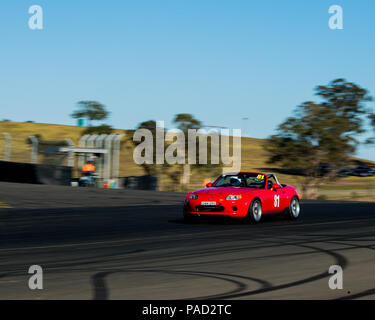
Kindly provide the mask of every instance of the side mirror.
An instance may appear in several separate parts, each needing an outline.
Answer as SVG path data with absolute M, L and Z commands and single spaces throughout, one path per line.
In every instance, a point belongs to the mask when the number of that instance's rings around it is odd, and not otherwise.
M 210 182 L 206 184 L 207 189 L 208 188 L 212 187 L 212 183 Z
M 282 187 L 278 184 L 273 184 L 272 186 L 272 190 L 276 190 L 281 188 Z

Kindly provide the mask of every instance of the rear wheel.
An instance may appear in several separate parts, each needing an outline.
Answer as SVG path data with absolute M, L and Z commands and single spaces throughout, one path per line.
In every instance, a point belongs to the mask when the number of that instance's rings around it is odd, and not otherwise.
M 262 205 L 260 200 L 258 199 L 254 199 L 251 204 L 249 208 L 249 210 L 247 216 L 251 223 L 256 223 L 260 222 L 262 215 Z
M 291 200 L 289 206 L 287 210 L 286 217 L 291 220 L 295 220 L 299 217 L 300 213 L 300 204 L 299 200 L 297 196 L 293 196 Z

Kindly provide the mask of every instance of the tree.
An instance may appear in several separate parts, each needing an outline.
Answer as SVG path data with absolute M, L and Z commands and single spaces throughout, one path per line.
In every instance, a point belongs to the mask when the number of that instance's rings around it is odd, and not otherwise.
M 105 124 L 101 124 L 96 126 L 92 126 L 92 121 L 97 121 L 106 119 L 108 117 L 109 113 L 104 105 L 98 102 L 94 101 L 80 101 L 76 104 L 79 106 L 79 109 L 75 111 L 71 114 L 71 117 L 76 118 L 87 118 L 89 125 L 86 129 L 82 131 L 81 135 L 90 134 L 109 134 L 113 132 L 113 128 L 109 125 Z
M 203 126 L 202 125 L 200 121 L 194 118 L 194 116 L 190 114 L 189 114 L 184 113 L 175 115 L 173 122 L 173 123 L 177 125 L 177 127 L 181 130 L 187 135 L 188 129 L 199 129 Z
M 269 163 L 277 163 L 286 169 L 299 169 L 303 172 L 302 191 L 308 197 L 313 197 L 318 186 L 326 180 L 336 179 L 338 171 L 343 167 L 354 153 L 361 142 L 357 139 L 365 131 L 364 126 L 365 116 L 371 117 L 370 111 L 366 106 L 366 102 L 373 101 L 366 90 L 355 84 L 342 79 L 337 79 L 324 86 L 315 87 L 316 95 L 322 99 L 322 103 L 304 102 L 294 110 L 294 116 L 290 117 L 278 126 L 277 133 L 269 138 L 266 144 L 266 148 L 269 152 Z M 322 171 L 322 167 L 326 168 L 326 172 Z
M 100 124 L 102 125 L 95 126 L 91 126 L 86 128 L 82 133 L 82 135 L 89 134 L 110 134 L 113 132 L 113 128 L 109 125 L 105 124 Z
M 373 113 L 369 115 L 369 119 L 372 127 L 375 132 L 375 113 L 374 115 Z M 371 137 L 373 138 L 369 138 L 366 142 L 368 144 L 375 144 L 375 137 Z
M 90 127 L 92 121 L 104 120 L 108 117 L 109 113 L 104 105 L 98 102 L 94 101 L 80 101 L 76 104 L 79 106 L 79 109 L 75 111 L 71 114 L 71 117 L 78 119 L 79 118 L 86 118 L 88 121 Z
M 149 163 L 143 163 L 141 165 L 147 175 L 159 176 L 165 173 L 172 182 L 175 190 L 179 181 L 187 185 L 190 174 L 190 164 L 188 163 L 183 165 L 179 164 L 173 165 L 166 162 L 163 164 L 156 164 L 156 129 L 157 125 L 154 120 L 150 120 L 141 123 L 137 126 L 137 130 L 142 129 L 146 129 L 150 131 L 153 139 L 153 146 L 152 161 Z M 179 114 L 174 117 L 173 122 L 180 129 L 184 132 L 185 138 L 185 162 L 188 158 L 188 129 L 197 129 L 201 128 L 201 122 L 196 119 L 192 115 L 186 114 Z M 208 172 L 214 168 L 216 173 L 221 165 L 210 165 L 212 164 L 202 165 L 198 164 L 192 166 L 193 169 L 197 169 Z M 147 138 L 146 137 L 142 138 L 142 141 L 134 141 L 134 134 L 132 141 L 135 147 L 142 147 L 141 144 L 145 143 Z M 164 143 L 164 153 L 172 145 L 168 143 Z M 140 155 L 151 158 L 151 154 L 146 155 L 146 151 L 142 151 Z M 166 138 L 166 132 L 164 132 L 164 142 Z M 210 155 L 208 152 L 208 160 L 210 160 Z M 210 142 L 206 144 L 210 147 Z M 196 149 L 199 150 L 199 144 Z M 196 141 L 198 143 L 198 136 Z

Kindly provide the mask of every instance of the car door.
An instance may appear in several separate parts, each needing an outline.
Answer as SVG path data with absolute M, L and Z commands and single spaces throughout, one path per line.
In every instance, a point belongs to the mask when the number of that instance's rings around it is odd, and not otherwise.
M 267 206 L 266 210 L 271 213 L 274 212 L 279 212 L 283 210 L 285 202 L 285 195 L 282 188 L 278 189 L 272 189 L 272 185 L 277 183 L 275 179 L 273 177 L 269 177 L 267 181 L 266 190 L 266 200 Z
M 280 210 L 278 211 L 281 211 L 285 209 L 289 206 L 290 200 L 290 192 L 287 188 L 283 187 L 285 188 L 281 188 L 277 191 L 279 191 L 280 199 Z

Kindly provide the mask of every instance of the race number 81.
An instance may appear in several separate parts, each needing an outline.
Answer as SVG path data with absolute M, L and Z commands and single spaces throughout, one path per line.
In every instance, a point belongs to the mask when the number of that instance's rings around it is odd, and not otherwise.
M 280 196 L 279 195 L 275 195 L 274 198 L 274 207 L 279 207 L 280 205 Z

